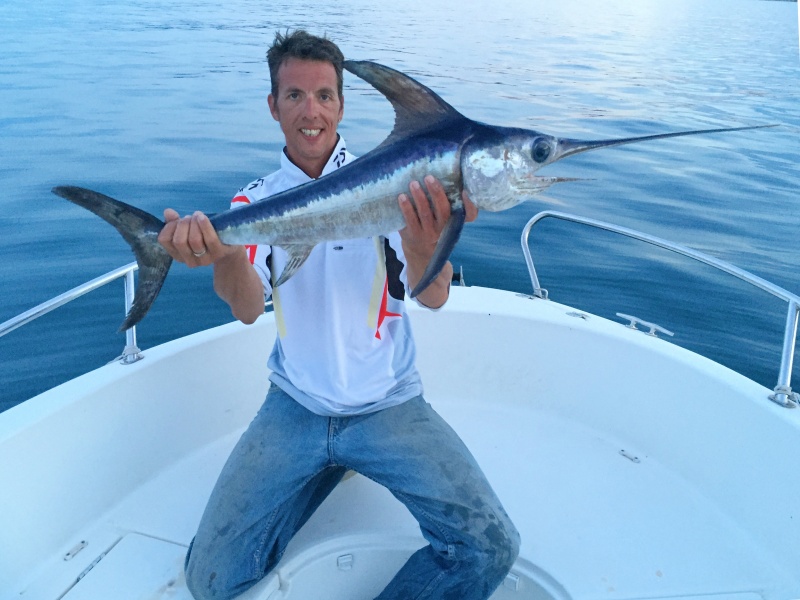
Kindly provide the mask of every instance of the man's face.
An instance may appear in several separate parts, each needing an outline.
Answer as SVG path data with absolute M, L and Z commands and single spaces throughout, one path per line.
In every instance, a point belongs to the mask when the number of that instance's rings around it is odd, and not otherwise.
M 343 99 L 338 96 L 336 71 L 331 63 L 290 58 L 280 66 L 278 73 L 278 94 L 275 98 L 271 93 L 268 98 L 271 114 L 279 123 L 284 134 L 289 158 L 308 175 L 314 178 L 319 177 L 337 142 L 337 126 L 343 115 Z

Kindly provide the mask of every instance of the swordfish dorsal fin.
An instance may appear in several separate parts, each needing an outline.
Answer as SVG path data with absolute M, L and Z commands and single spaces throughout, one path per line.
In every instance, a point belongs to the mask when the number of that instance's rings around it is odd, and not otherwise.
M 406 137 L 416 131 L 426 129 L 443 121 L 466 119 L 465 117 L 430 89 L 403 73 L 371 61 L 358 61 L 346 60 L 344 64 L 344 68 L 373 86 L 389 100 L 395 110 L 395 124 L 392 132 L 378 147 L 384 146 L 401 137 Z

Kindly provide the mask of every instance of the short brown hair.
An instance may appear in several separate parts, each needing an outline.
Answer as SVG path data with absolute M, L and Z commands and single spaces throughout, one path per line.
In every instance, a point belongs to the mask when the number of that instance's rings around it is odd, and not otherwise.
M 337 78 L 337 89 L 340 99 L 343 94 L 343 66 L 344 58 L 343 54 L 336 44 L 327 38 L 315 36 L 303 30 L 296 30 L 292 32 L 288 31 L 284 34 L 277 32 L 273 43 L 267 52 L 267 58 L 270 74 L 272 95 L 277 97 L 278 91 L 278 72 L 282 64 L 289 58 L 295 58 L 303 60 L 328 62 L 333 65 Z

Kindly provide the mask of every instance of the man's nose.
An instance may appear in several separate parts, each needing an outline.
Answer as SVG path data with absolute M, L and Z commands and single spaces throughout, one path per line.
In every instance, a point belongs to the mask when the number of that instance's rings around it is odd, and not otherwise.
M 303 107 L 303 115 L 309 118 L 315 118 L 319 113 L 320 105 L 317 99 L 312 96 L 308 96 L 305 100 Z

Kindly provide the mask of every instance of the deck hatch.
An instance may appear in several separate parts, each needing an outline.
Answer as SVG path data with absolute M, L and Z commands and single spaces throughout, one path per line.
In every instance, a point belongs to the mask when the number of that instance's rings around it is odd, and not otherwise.
M 156 600 L 162 598 L 169 598 L 175 600 L 191 600 L 191 596 L 186 588 L 183 572 L 183 563 L 187 548 L 185 546 L 134 533 L 128 533 L 110 550 L 63 596 L 61 600 L 96 600 L 100 598 L 115 598 L 123 589 L 127 598 L 146 598 Z

